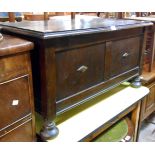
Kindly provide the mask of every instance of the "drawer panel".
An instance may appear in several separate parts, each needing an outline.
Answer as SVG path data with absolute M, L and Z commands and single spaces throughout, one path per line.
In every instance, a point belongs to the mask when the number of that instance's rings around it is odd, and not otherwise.
M 134 38 L 130 38 L 121 40 L 114 41 L 112 42 L 111 57 L 110 75 L 112 77 L 116 76 L 127 71 L 132 69 L 138 66 L 139 64 L 140 44 L 141 37 L 134 37 Z
M 155 105 L 155 86 L 153 87 L 151 87 L 150 90 L 150 94 L 148 96 L 148 101 L 146 105 L 146 112 L 147 110 L 148 109 L 151 107 L 154 107 Z
M 31 113 L 31 109 L 30 104 L 31 103 L 30 99 L 29 88 L 29 84 L 28 77 L 26 76 L 18 79 L 3 83 L 0 84 L 0 119 L 1 117 L 0 124 L 0 129 L 1 129 L 7 126 L 28 114 Z
M 27 59 L 28 55 L 27 54 L 23 54 L 21 55 L 17 55 L 9 57 L 4 57 L 0 58 L 0 82 L 6 81 L 13 78 L 20 76 L 26 73 L 27 73 L 27 62 L 28 64 Z
M 155 112 L 155 84 L 152 85 L 147 87 L 150 89 L 150 92 L 147 96 L 145 102 L 143 102 L 142 109 L 142 116 L 143 118 L 141 119 L 144 119 L 150 115 L 154 110 Z
M 58 52 L 56 54 L 56 70 L 57 84 L 56 82 L 57 90 L 57 94 L 56 99 L 57 101 L 64 98 L 77 93 L 88 88 L 104 81 L 104 74 L 103 76 L 104 68 L 105 47 L 105 44 L 96 44 L 96 45 L 79 48 L 64 51 Z
M 11 129 L 13 130 L 7 133 L 7 134 L 0 138 L 0 142 L 29 142 L 34 141 L 34 139 L 32 127 L 32 120 L 31 120 L 29 121 L 28 121 L 17 127 L 13 129 Z

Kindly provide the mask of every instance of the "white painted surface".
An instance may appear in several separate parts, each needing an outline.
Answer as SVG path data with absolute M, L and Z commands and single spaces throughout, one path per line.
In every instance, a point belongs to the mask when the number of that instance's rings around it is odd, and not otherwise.
M 149 89 L 145 87 L 135 88 L 129 86 L 127 87 L 126 87 L 120 91 L 116 92 L 109 97 L 99 101 L 98 103 L 92 106 L 77 114 L 63 122 L 56 126 L 59 128 L 59 133 L 58 137 L 53 140 L 49 141 L 52 142 L 76 142 L 80 140 L 93 131 L 116 116 L 142 98 L 149 93 Z M 103 95 L 101 97 L 105 95 L 103 93 Z

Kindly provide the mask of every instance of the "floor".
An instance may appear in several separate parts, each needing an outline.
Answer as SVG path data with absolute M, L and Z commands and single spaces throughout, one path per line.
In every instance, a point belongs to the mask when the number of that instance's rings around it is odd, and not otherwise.
M 145 120 L 143 122 L 140 130 L 138 142 L 155 142 L 155 112 L 151 115 L 149 116 L 151 117 L 149 117 Z

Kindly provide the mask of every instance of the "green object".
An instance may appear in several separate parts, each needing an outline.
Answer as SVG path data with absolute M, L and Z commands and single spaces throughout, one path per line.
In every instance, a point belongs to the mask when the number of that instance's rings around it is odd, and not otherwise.
M 35 115 L 36 127 L 36 132 L 38 135 L 43 125 L 43 120 L 42 116 L 38 113 L 36 111 Z
M 131 83 L 126 81 L 127 82 L 120 83 L 125 86 L 130 86 Z
M 94 142 L 118 142 L 120 141 L 127 135 L 128 131 L 128 125 L 125 119 L 122 120 L 114 125 L 109 129 L 102 134 L 98 136 L 95 140 L 92 141 Z

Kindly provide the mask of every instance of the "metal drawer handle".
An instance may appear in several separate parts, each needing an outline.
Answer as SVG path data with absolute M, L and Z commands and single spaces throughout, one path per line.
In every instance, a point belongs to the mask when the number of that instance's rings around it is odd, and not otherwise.
M 83 65 L 77 69 L 77 71 L 84 72 L 88 69 L 88 67 Z
M 150 54 L 149 53 L 149 51 L 145 50 L 144 53 L 146 55 Z
M 129 56 L 129 55 L 126 51 L 123 55 L 124 58 Z

